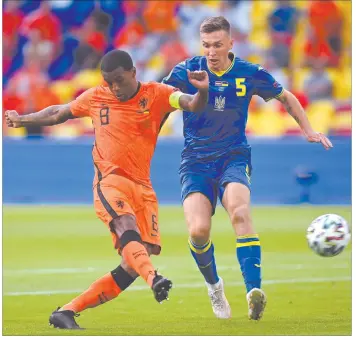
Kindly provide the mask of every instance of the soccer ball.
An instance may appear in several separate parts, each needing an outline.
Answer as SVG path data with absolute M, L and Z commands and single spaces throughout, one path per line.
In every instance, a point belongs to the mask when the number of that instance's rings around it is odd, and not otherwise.
M 311 223 L 307 230 L 307 239 L 309 247 L 316 253 L 321 256 L 326 257 L 331 257 L 340 254 L 347 245 L 351 237 L 350 231 L 347 223 L 345 219 L 338 215 L 334 214 L 327 214 L 318 217 Z

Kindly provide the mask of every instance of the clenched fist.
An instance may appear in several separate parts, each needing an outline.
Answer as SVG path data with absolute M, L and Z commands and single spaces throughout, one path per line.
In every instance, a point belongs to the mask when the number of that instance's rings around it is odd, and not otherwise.
M 209 79 L 208 75 L 206 71 L 193 71 L 187 70 L 189 82 L 195 87 L 200 90 L 206 90 L 206 92 L 209 88 Z
M 6 111 L 5 112 L 5 120 L 8 127 L 18 128 L 23 126 L 21 122 L 20 115 L 14 110 L 8 110 Z

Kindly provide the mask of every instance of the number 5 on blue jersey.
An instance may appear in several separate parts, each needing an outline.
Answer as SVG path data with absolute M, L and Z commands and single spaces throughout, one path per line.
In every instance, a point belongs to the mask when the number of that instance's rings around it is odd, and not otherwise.
M 246 79 L 247 78 L 237 78 L 235 79 L 236 83 L 236 89 L 239 91 L 236 91 L 236 95 L 240 97 L 246 95 L 246 85 L 244 83 Z

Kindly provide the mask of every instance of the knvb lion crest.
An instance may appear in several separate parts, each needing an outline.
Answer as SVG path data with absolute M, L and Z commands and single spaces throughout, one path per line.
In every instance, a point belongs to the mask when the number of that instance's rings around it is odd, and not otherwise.
M 124 205 L 124 202 L 122 200 L 118 200 L 116 203 L 117 207 L 123 209 Z
M 225 105 L 225 97 L 221 96 L 216 96 L 215 99 L 215 103 L 214 110 L 220 111 L 224 111 Z
M 139 103 L 140 108 L 143 110 L 146 108 L 148 101 L 149 100 L 145 97 L 141 97 L 143 98 L 140 98 Z
M 141 97 L 138 102 L 138 104 L 140 108 L 140 110 L 137 110 L 137 113 L 146 115 L 149 114 L 149 109 L 147 108 L 148 102 L 148 98 L 146 97 Z

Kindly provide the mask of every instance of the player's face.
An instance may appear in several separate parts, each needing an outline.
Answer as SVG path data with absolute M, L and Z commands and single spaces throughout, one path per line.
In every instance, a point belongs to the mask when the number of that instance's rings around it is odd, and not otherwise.
M 233 41 L 228 33 L 228 32 L 222 30 L 209 33 L 201 33 L 200 38 L 203 49 L 204 54 L 207 59 L 209 68 L 213 70 L 220 71 L 224 70 L 229 62 L 228 55 L 233 45 Z
M 122 68 L 123 67 L 119 67 L 111 72 L 102 72 L 103 78 L 107 83 L 112 93 L 121 101 L 126 101 L 134 94 L 137 89 L 136 72 L 135 67 L 131 70 L 127 71 Z

